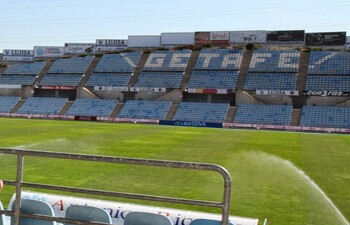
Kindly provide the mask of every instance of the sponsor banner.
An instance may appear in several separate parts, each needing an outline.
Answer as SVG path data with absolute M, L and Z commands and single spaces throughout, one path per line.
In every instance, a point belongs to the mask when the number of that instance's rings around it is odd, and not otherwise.
M 91 54 L 95 52 L 95 44 L 93 43 L 65 43 L 64 50 L 64 54 L 66 55 L 70 55 L 87 54 Z
M 3 52 L 3 61 L 12 62 L 32 62 L 33 60 L 34 51 L 32 50 L 28 50 L 10 49 L 4 49 Z
M 344 46 L 346 43 L 346 32 L 324 32 L 320 33 L 306 33 L 306 40 L 305 42 L 306 46 Z
M 47 85 L 43 85 L 39 87 L 42 89 L 46 89 L 55 90 L 73 90 L 77 89 L 77 86 L 55 86 Z
M 298 43 L 304 43 L 305 39 L 305 31 L 303 30 L 298 30 L 290 31 L 286 30 L 288 31 L 268 31 L 267 33 L 267 37 L 266 39 L 267 43 L 273 43 L 280 44 L 287 43 L 285 44 Z
M 327 97 L 329 96 L 334 97 L 338 97 L 349 96 L 350 94 L 350 92 L 336 91 L 330 91 L 324 90 L 322 91 L 305 91 L 304 90 L 303 95 L 312 96 L 316 96 Z
M 194 93 L 211 94 L 227 94 L 228 92 L 228 90 L 226 89 L 198 89 L 190 88 L 186 91 L 189 93 Z
M 161 33 L 161 45 L 169 46 L 178 45 L 193 45 L 194 43 L 194 39 L 195 33 L 193 32 L 185 32 L 181 33 Z
M 142 91 L 151 92 L 166 92 L 166 88 L 149 87 L 130 87 L 130 92 L 138 92 Z
M 149 119 L 143 119 L 127 118 L 115 118 L 115 122 L 123 122 L 138 123 L 143 123 L 158 124 L 159 122 L 159 120 Z
M 97 39 L 96 42 L 95 51 L 98 52 L 105 52 L 118 51 L 126 49 L 128 46 L 128 40 L 124 39 Z
M 97 121 L 97 117 L 95 116 L 74 116 L 74 120 L 83 121 Z
M 59 58 L 64 56 L 64 47 L 50 46 L 34 46 L 34 57 L 37 58 Z
M 289 91 L 285 90 L 256 90 L 256 95 L 280 95 L 295 96 L 299 96 L 299 91 L 295 90 L 290 91 L 289 89 Z
M 182 126 L 201 127 L 205 127 L 222 128 L 223 126 L 223 124 L 221 123 L 205 122 L 201 121 L 174 121 L 164 120 L 160 120 L 159 123 L 161 125 Z
M 210 32 L 210 43 L 214 45 L 228 45 L 229 43 L 229 39 L 230 33 L 228 32 Z
M 245 43 L 243 44 L 250 43 L 266 43 L 267 31 L 263 30 L 264 31 L 236 31 L 230 32 L 230 43 Z
M 0 88 L 5 89 L 21 89 L 22 86 L 21 85 L 17 85 L 13 84 L 14 85 L 6 84 L 2 84 L 1 83 Z
M 94 86 L 94 90 L 107 91 L 129 91 L 129 88 L 127 87 L 121 87 L 105 86 Z
M 208 44 L 210 43 L 210 32 L 195 32 L 195 45 L 199 45 Z

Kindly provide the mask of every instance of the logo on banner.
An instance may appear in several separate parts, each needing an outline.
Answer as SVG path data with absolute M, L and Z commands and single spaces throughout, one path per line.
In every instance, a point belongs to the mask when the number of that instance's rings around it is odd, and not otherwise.
M 349 92 L 337 91 L 330 91 L 325 90 L 321 91 L 307 91 L 303 92 L 304 95 L 313 96 L 319 96 L 323 97 L 332 96 L 336 97 L 343 96 L 349 96 Z

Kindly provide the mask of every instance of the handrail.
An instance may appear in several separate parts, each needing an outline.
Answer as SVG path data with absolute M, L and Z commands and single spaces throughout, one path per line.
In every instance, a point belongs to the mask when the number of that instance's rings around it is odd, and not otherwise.
M 26 150 L 6 148 L 0 148 L 0 154 L 11 154 L 17 156 L 17 170 L 16 181 L 8 181 L 4 180 L 5 184 L 16 185 L 16 206 L 14 214 L 15 221 L 15 225 L 19 225 L 19 220 L 20 216 L 25 216 L 24 214 L 20 214 L 20 203 L 22 187 L 38 188 L 52 190 L 66 191 L 76 193 L 81 193 L 99 195 L 137 199 L 171 203 L 193 205 L 211 207 L 221 208 L 222 221 L 222 225 L 228 225 L 229 219 L 231 188 L 231 177 L 227 170 L 220 166 L 213 164 L 189 162 L 174 161 L 132 158 L 79 154 L 56 152 L 44 151 Z M 42 157 L 64 159 L 104 162 L 110 163 L 125 164 L 140 165 L 158 167 L 179 168 L 184 169 L 213 171 L 218 173 L 224 178 L 224 190 L 222 202 L 217 202 L 200 200 L 196 200 L 149 195 L 119 192 L 88 189 L 42 184 L 37 183 L 23 182 L 24 156 L 37 157 Z M 55 218 L 56 221 L 64 221 L 59 218 Z M 31 217 L 35 217 L 35 215 L 30 216 Z

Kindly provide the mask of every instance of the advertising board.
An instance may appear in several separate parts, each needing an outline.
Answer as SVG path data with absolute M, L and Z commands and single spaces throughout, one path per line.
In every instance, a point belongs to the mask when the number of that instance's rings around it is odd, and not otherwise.
M 65 43 L 64 50 L 64 54 L 66 55 L 70 55 L 87 54 L 91 54 L 95 52 L 95 44 L 93 43 Z
M 98 52 L 105 52 L 118 51 L 126 49 L 128 46 L 128 40 L 124 39 L 97 39 L 96 42 L 95 47 L 95 51 Z
M 34 46 L 34 57 L 37 58 L 59 58 L 64 56 L 64 47 L 54 46 Z
M 346 42 L 346 32 L 325 32 L 321 33 L 306 33 L 306 43 L 305 41 L 306 46 L 345 46 Z
M 266 43 L 267 31 L 263 30 L 259 31 L 234 31 L 230 32 L 230 43 L 237 44 L 258 43 L 256 44 L 262 44 Z
M 284 44 L 289 44 L 294 43 L 292 44 L 300 43 L 304 43 L 305 39 L 305 31 L 303 30 L 286 30 L 284 31 L 267 31 L 267 37 L 266 39 L 267 43 L 272 43 L 281 44 L 286 43 Z
M 28 50 L 10 49 L 4 49 L 3 52 L 3 61 L 6 62 L 32 62 L 33 60 L 34 51 L 32 50 Z

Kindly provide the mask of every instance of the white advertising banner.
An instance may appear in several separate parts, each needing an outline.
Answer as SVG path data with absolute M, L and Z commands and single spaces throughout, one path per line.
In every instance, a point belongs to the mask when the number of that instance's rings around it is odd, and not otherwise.
M 299 91 L 295 90 L 292 91 L 288 90 L 256 90 L 256 94 L 259 95 L 280 95 L 295 96 L 299 96 Z
M 93 43 L 65 43 L 64 52 L 65 55 L 70 55 L 87 54 L 91 54 L 95 52 L 95 44 Z
M 96 52 L 106 52 L 123 50 L 127 48 L 128 46 L 128 40 L 124 39 L 97 39 L 95 48 Z
M 129 88 L 127 87 L 121 87 L 105 86 L 94 86 L 94 90 L 99 91 L 129 91 Z
M 161 33 L 161 45 L 169 46 L 178 45 L 194 45 L 195 35 L 195 33 L 193 32 L 185 32 L 183 33 Z
M 230 43 L 266 43 L 267 31 L 263 30 L 259 31 L 234 31 L 230 32 Z
M 37 58 L 59 58 L 64 56 L 64 47 L 52 46 L 34 46 L 34 57 Z
M 34 51 L 32 50 L 27 50 L 9 49 L 4 49 L 3 52 L 3 61 L 10 62 L 31 62 L 33 61 L 33 57 Z
M 220 31 L 222 32 L 210 32 L 210 40 L 213 41 L 223 41 L 227 40 L 228 42 L 230 34 L 231 33 L 224 31 Z

